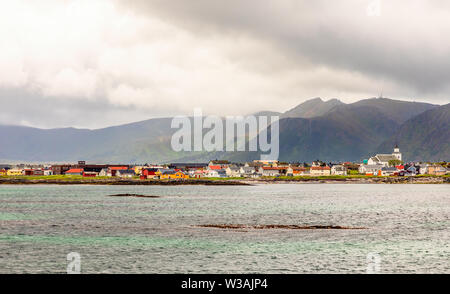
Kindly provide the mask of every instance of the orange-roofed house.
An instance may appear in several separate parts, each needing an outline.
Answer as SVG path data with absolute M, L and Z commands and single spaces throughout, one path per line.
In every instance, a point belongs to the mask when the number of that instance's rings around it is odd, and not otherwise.
M 84 169 L 70 169 L 64 173 L 66 174 L 64 175 L 82 175 L 84 171 Z
M 129 169 L 129 167 L 125 166 L 112 166 L 114 167 L 110 167 L 104 168 L 100 171 L 99 176 L 105 176 L 112 177 L 117 176 L 117 172 L 120 171 L 125 171 Z
M 300 167 L 289 167 L 287 170 L 286 175 L 291 176 L 302 176 L 306 175 L 307 169 L 308 168 Z
M 189 176 L 180 171 L 172 170 L 166 170 L 164 171 L 163 171 L 160 177 L 160 179 L 185 179 L 189 178 Z
M 207 167 L 209 168 L 207 169 L 212 170 L 218 170 L 222 169 L 221 165 L 211 165 Z

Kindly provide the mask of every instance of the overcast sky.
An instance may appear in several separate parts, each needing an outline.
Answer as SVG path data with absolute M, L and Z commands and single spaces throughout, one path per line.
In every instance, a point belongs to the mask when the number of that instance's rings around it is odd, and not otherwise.
M 193 114 L 193 107 L 202 107 L 205 114 L 233 115 L 250 113 L 262 110 L 285 111 L 310 98 L 321 97 L 325 100 L 337 98 L 347 103 L 380 95 L 396 99 L 444 104 L 450 102 L 450 1 L 444 0 L 314 0 L 263 0 L 135 0 L 0 0 L 0 124 L 16 124 L 48 128 L 68 126 L 94 128 L 177 114 Z

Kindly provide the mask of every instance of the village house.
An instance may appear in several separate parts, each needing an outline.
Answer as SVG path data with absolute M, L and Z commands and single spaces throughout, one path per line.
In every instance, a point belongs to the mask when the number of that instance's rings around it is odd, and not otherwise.
M 304 167 L 292 166 L 287 169 L 286 174 L 288 176 L 305 176 L 308 169 Z M 309 173 L 308 174 L 309 176 Z
M 427 164 L 419 164 L 417 165 L 418 169 L 418 173 L 421 174 L 426 174 L 427 172 L 427 170 L 429 165 Z
M 254 167 L 246 166 L 242 166 L 244 167 L 240 167 L 240 172 L 241 176 L 246 177 L 254 177 L 255 173 L 256 175 L 256 169 Z
M 310 169 L 310 175 L 313 176 L 327 176 L 331 175 L 331 168 L 328 166 L 312 166 Z
M 134 166 L 134 170 L 136 175 L 141 175 L 143 169 L 145 168 L 149 168 L 149 166 Z
M 415 167 L 415 166 L 411 166 L 409 167 L 405 170 L 409 173 L 408 174 L 412 176 L 416 176 L 418 173 L 418 168 Z
M 42 169 L 33 169 L 32 171 L 32 175 L 37 176 L 44 176 L 45 174 L 44 170 Z
M 53 175 L 53 170 L 49 168 L 45 168 L 47 169 L 44 169 L 44 176 L 49 176 Z
M 23 174 L 23 170 L 21 169 L 9 169 L 7 172 L 7 176 L 22 176 Z
M 447 172 L 446 168 L 440 165 L 430 165 L 427 170 L 427 174 L 432 175 L 438 176 L 445 175 Z
M 22 174 L 25 176 L 32 176 L 33 174 L 33 169 L 31 168 L 26 168 L 22 170 Z
M 206 177 L 211 178 L 225 178 L 227 177 L 226 170 L 224 169 L 209 169 L 208 171 L 207 169 Z
M 161 169 L 153 168 L 144 168 L 141 172 L 141 179 L 159 179 L 161 174 Z
M 201 169 L 197 169 L 197 170 L 190 171 L 189 174 L 192 178 L 201 178 L 206 177 L 206 175 L 208 171 L 206 170 Z
M 71 169 L 65 172 L 65 175 L 72 175 L 70 176 L 77 175 L 82 175 L 84 171 L 83 169 L 77 168 L 73 168 L 75 169 Z
M 275 177 L 277 177 L 281 175 L 280 170 L 278 167 L 270 167 L 262 166 L 264 167 L 260 167 L 259 172 L 262 176 Z
M 127 166 L 111 166 L 109 167 L 102 168 L 98 174 L 103 177 L 110 177 L 119 176 L 116 174 L 120 171 L 123 171 L 131 169 Z
M 381 174 L 381 170 L 384 166 L 380 164 L 368 165 L 363 164 L 359 167 L 358 171 L 360 174 L 371 175 L 377 175 Z
M 394 160 L 402 161 L 402 155 L 398 146 L 396 145 L 392 154 L 378 154 L 368 159 L 367 164 L 368 165 L 375 165 L 380 164 L 384 166 L 389 166 L 389 161 Z
M 110 176 L 112 175 L 108 174 L 108 168 L 104 168 L 99 172 L 99 176 L 101 177 L 105 177 Z
M 392 176 L 398 172 L 397 168 L 393 167 L 388 167 L 384 166 L 383 168 L 382 166 L 381 172 L 381 176 Z
M 62 164 L 64 165 L 52 165 L 51 169 L 54 176 L 55 175 L 64 175 L 65 173 L 66 172 L 72 168 L 72 165 L 66 164 Z
M 129 169 L 125 170 L 119 170 L 116 172 L 116 176 L 118 177 L 125 178 L 131 178 L 135 176 L 136 174 L 135 175 L 135 170 L 133 169 Z
M 129 167 L 127 166 L 111 166 L 113 167 L 108 167 L 108 176 L 113 176 L 111 177 L 117 176 L 117 172 L 120 171 L 124 171 L 129 169 Z
M 229 166 L 225 169 L 227 177 L 241 177 L 241 175 L 240 168 L 236 166 Z
M 168 170 L 164 170 L 161 172 L 160 179 L 185 179 L 189 178 L 189 176 L 180 171 L 169 169 Z
M 338 175 L 347 176 L 347 167 L 343 165 L 333 165 L 331 168 L 331 175 Z
M 97 177 L 99 173 L 94 171 L 84 171 L 82 174 L 83 177 Z

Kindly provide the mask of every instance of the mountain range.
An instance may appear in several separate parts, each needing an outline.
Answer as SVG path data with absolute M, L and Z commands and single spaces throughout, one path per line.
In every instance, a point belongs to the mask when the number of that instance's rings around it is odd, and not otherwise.
M 426 103 L 400 101 L 386 98 L 371 98 L 348 104 L 335 99 L 324 101 L 318 97 L 307 101 L 283 113 L 262 110 L 254 115 L 261 116 L 276 115 L 280 117 L 280 160 L 284 161 L 307 162 L 318 159 L 326 161 L 359 161 L 379 152 L 391 153 L 394 145 L 398 144 L 405 160 L 437 161 L 450 159 L 450 103 L 442 106 Z M 94 130 L 69 128 L 57 129 L 42 129 L 19 126 L 0 125 L 0 161 L 55 162 L 71 162 L 84 159 L 89 162 L 111 162 L 122 163 L 203 162 L 212 159 L 227 159 L 235 161 L 245 161 L 259 158 L 259 152 L 174 152 L 170 144 L 172 136 L 177 130 L 171 128 L 172 118 L 157 118 L 139 122 Z

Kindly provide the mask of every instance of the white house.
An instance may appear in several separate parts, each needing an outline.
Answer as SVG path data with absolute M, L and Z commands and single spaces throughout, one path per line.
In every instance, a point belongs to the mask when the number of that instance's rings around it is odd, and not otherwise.
M 358 172 L 361 174 L 370 174 L 377 175 L 381 170 L 384 166 L 380 164 L 370 165 L 363 165 L 363 164 L 359 166 Z
M 255 175 L 256 173 L 256 169 L 253 167 L 247 166 L 245 166 L 240 168 L 240 172 L 241 176 L 246 177 L 251 177 Z
M 346 176 L 347 174 L 347 168 L 345 166 L 341 165 L 333 165 L 331 169 L 331 175 L 341 175 Z
M 279 176 L 280 174 L 280 170 L 276 167 L 261 167 L 259 171 L 259 173 L 263 176 Z
M 427 174 L 429 164 L 419 164 L 419 173 L 422 174 Z
M 383 167 L 381 170 L 381 175 L 384 176 L 390 176 L 394 175 L 394 173 L 398 172 L 397 168 L 393 167 Z
M 44 176 L 49 176 L 53 175 L 53 170 L 49 169 L 44 169 Z
M 207 170 L 206 177 L 211 178 L 223 178 L 227 177 L 226 170 L 224 169 L 209 169 L 211 170 Z
M 238 167 L 233 166 L 229 166 L 225 169 L 227 177 L 241 177 L 241 169 Z
M 136 174 L 135 175 L 135 170 L 133 169 L 129 169 L 127 170 L 119 170 L 116 172 L 116 176 L 123 178 L 131 178 L 135 176 Z
M 327 176 L 331 175 L 331 168 L 328 166 L 312 166 L 310 169 L 310 175 L 313 176 Z

